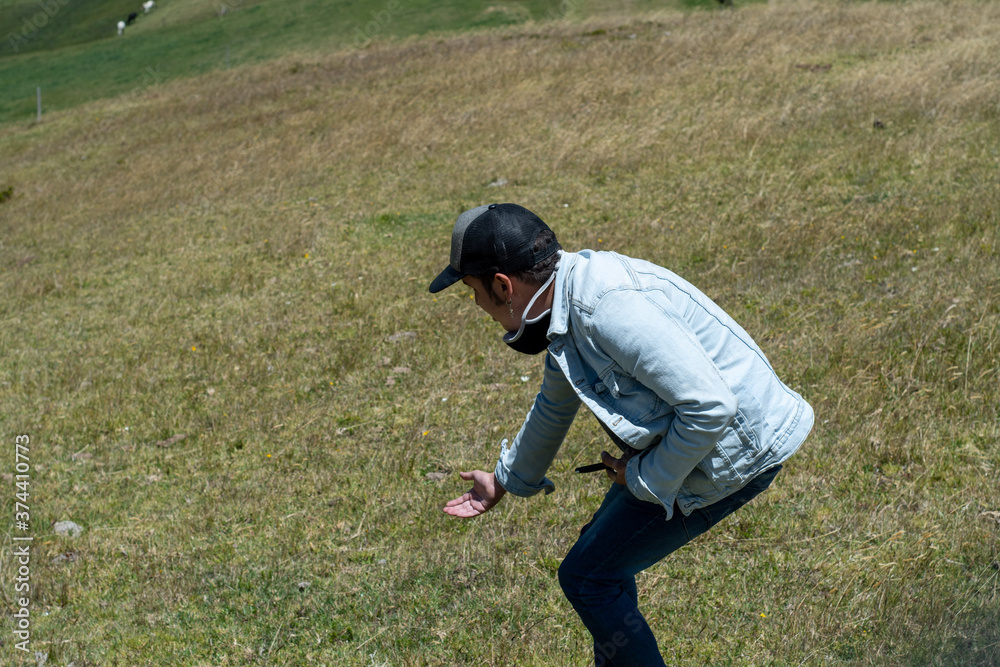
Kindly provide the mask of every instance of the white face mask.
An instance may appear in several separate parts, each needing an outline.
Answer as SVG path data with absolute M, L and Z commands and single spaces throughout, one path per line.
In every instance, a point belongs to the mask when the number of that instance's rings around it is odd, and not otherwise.
M 548 279 L 533 296 L 524 310 L 521 317 L 520 325 L 517 331 L 513 333 L 509 332 L 503 335 L 503 341 L 514 350 L 527 354 L 537 354 L 545 350 L 548 346 L 549 342 L 546 335 L 551 317 L 551 308 L 531 320 L 525 319 L 536 301 L 554 281 L 555 273 L 554 270 Z

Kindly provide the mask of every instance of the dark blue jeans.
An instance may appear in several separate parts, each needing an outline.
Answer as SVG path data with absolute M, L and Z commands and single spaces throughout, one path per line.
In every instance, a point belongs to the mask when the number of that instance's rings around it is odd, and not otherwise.
M 780 470 L 780 465 L 759 475 L 740 490 L 716 503 L 684 516 L 676 506 L 670 522 L 665 520 L 665 510 L 661 505 L 636 499 L 626 487 L 614 483 L 591 521 L 582 528 L 580 537 L 561 564 L 558 574 L 563 591 L 593 637 L 595 662 L 598 667 L 653 667 L 664 664 L 655 637 L 637 606 L 636 574 L 661 560 L 713 526 L 766 489 Z

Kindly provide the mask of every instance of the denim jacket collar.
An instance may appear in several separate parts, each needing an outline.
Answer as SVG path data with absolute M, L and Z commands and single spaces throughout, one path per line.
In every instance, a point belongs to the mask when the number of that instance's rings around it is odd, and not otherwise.
M 556 337 L 566 335 L 569 330 L 569 318 L 570 314 L 568 297 L 569 279 L 578 256 L 577 253 L 562 251 L 556 270 L 550 326 L 548 332 L 548 338 L 553 341 Z

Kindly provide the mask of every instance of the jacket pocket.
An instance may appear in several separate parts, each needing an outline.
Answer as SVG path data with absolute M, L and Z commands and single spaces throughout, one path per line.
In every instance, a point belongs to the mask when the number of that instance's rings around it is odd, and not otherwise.
M 757 462 L 767 452 L 762 446 L 758 433 L 742 408 L 737 411 L 733 422 L 710 456 L 713 471 L 720 485 L 727 487 L 742 484 L 753 471 Z
M 630 376 L 610 370 L 601 375 L 601 379 L 594 385 L 594 391 L 608 406 L 634 423 L 641 423 L 656 417 L 659 413 L 661 401 L 655 392 L 646 387 Z

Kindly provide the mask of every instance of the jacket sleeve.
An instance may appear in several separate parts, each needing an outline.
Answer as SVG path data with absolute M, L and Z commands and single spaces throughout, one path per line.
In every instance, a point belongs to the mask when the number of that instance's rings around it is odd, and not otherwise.
M 620 290 L 604 295 L 593 313 L 591 335 L 595 344 L 627 373 L 673 408 L 674 418 L 659 444 L 648 449 L 630 461 L 626 473 L 627 486 L 637 498 L 667 504 L 668 515 L 672 514 L 673 502 L 684 480 L 701 460 L 716 446 L 735 417 L 738 402 L 708 352 L 682 316 L 661 293 Z
M 546 354 L 543 382 L 532 407 L 509 449 L 506 438 L 501 444 L 501 453 L 495 469 L 496 480 L 510 493 L 520 496 L 530 496 L 544 490 L 549 494 L 556 487 L 545 475 L 563 441 L 580 405 L 580 400 L 574 390 L 550 355 Z

